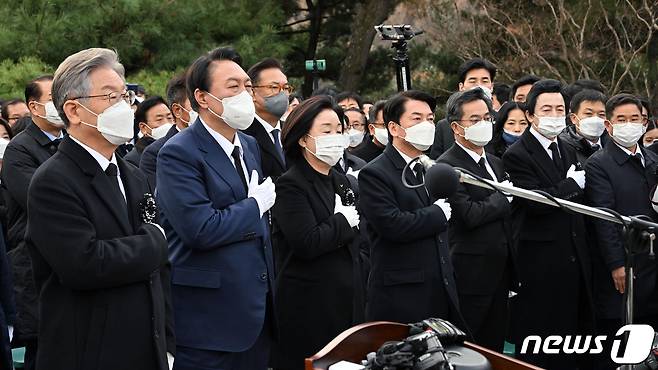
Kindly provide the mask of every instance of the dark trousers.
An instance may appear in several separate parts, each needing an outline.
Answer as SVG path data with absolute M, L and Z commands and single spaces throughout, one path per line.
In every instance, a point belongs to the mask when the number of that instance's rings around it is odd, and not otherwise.
M 229 352 L 206 350 L 180 346 L 177 347 L 173 370 L 267 370 L 269 358 L 271 341 L 271 323 L 266 319 L 261 332 L 258 338 L 252 347 L 242 352 Z
M 33 338 L 25 341 L 24 370 L 36 370 L 36 362 L 37 354 L 38 342 L 37 338 Z
M 461 312 L 473 336 L 475 343 L 482 346 L 498 352 L 502 353 L 507 332 L 508 320 L 508 299 L 509 275 L 507 270 L 493 294 L 489 295 L 459 295 Z

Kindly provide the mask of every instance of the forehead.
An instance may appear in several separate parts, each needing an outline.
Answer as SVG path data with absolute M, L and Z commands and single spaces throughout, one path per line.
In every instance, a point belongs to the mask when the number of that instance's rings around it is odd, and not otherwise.
M 641 115 L 641 112 L 639 108 L 634 104 L 630 103 L 626 103 L 619 106 L 613 109 L 613 116 L 626 116 Z
M 41 91 L 42 96 L 51 96 L 52 82 L 52 80 L 45 80 L 41 81 L 37 81 L 36 83 L 39 87 L 40 93 Z
M 525 120 L 525 115 L 523 111 L 519 109 L 512 109 L 508 114 L 508 120 L 521 120 L 521 119 Z
M 479 99 L 474 101 L 468 102 L 462 105 L 463 116 L 468 117 L 471 115 L 483 115 L 489 113 L 487 105 L 483 100 Z
M 535 109 L 539 108 L 543 106 L 564 106 L 564 99 L 561 93 L 557 92 L 552 93 L 543 93 L 538 96 L 535 105 Z
M 259 78 L 261 83 L 270 83 L 272 82 L 287 83 L 287 78 L 285 74 L 281 70 L 277 68 L 269 68 L 262 70 L 259 74 Z
M 358 105 L 357 101 L 355 99 L 351 98 L 345 98 L 339 102 L 339 105 L 350 105 L 355 104 L 353 105 Z
M 526 94 L 530 90 L 533 85 L 531 84 L 526 84 L 518 87 L 516 91 L 517 94 L 521 93 Z
M 591 101 L 585 100 L 580 103 L 578 111 L 583 111 L 588 109 L 596 111 L 603 111 L 605 110 L 605 106 L 603 102 L 599 101 Z
M 89 75 L 89 80 L 92 91 L 96 92 L 107 91 L 122 91 L 125 87 L 125 83 L 122 77 L 115 71 L 111 68 L 107 67 L 100 67 L 93 70 Z
M 315 117 L 314 122 L 313 120 L 314 125 L 319 124 L 331 123 L 334 124 L 340 124 L 340 121 L 336 112 L 330 109 L 324 109 Z
M 477 69 L 472 69 L 467 72 L 465 76 L 465 79 L 474 78 L 482 78 L 486 77 L 487 78 L 491 78 L 490 74 L 488 70 L 484 68 L 475 68 Z
M 211 84 L 214 82 L 224 82 L 232 79 L 240 81 L 249 80 L 248 76 L 244 70 L 236 63 L 230 60 L 220 60 L 211 62 L 210 67 L 209 76 Z
M 147 111 L 147 116 L 166 115 L 170 113 L 169 108 L 164 104 L 161 103 L 154 106 Z
M 355 120 L 360 120 L 364 117 L 363 116 L 360 112 L 354 111 L 348 111 L 344 113 L 348 118 L 350 121 Z
M 417 113 L 425 115 L 433 113 L 428 103 L 418 100 L 407 100 L 404 104 L 404 114 L 413 114 Z

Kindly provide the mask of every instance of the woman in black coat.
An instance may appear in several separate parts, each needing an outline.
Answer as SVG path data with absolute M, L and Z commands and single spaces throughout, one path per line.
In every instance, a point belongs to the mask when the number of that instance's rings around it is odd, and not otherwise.
M 277 199 L 273 209 L 273 241 L 277 270 L 275 312 L 279 329 L 279 340 L 272 346 L 271 365 L 276 369 L 303 369 L 305 358 L 313 355 L 340 333 L 363 320 L 363 281 L 360 271 L 358 217 L 354 193 L 346 176 L 333 168 L 347 146 L 346 135 L 342 135 L 345 125 L 342 111 L 328 96 L 317 96 L 304 101 L 290 114 L 282 134 L 282 142 L 289 168 L 276 182 Z
M 511 101 L 503 104 L 497 113 L 492 141 L 486 146 L 485 150 L 489 153 L 493 154 L 499 158 L 502 158 L 502 156 L 509 147 L 517 141 L 528 126 L 528 122 L 526 118 L 521 103 Z

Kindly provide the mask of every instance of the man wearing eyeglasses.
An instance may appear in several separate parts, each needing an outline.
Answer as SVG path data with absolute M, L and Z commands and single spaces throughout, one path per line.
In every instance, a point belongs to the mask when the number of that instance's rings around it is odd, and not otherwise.
M 512 261 L 511 198 L 493 190 L 460 183 L 455 194 L 448 199 L 452 209 L 452 217 L 449 223 L 449 244 L 456 277 L 457 289 L 463 316 L 477 344 L 502 353 L 507 327 L 508 290 L 512 289 Z M 439 161 L 468 170 L 483 178 L 508 184 L 502 162 L 499 158 L 485 152 L 484 147 L 491 140 L 493 133 L 492 115 L 494 111 L 491 102 L 480 89 L 473 89 L 464 92 L 448 106 L 447 118 L 454 134 L 455 144 L 439 157 Z
M 361 145 L 355 148 L 351 153 L 367 162 L 371 161 L 381 154 L 388 143 L 388 132 L 383 117 L 383 112 L 386 101 L 382 100 L 375 103 L 370 110 L 370 123 L 368 124 L 369 136 L 372 139 L 366 141 Z
M 36 170 L 28 189 L 26 241 L 32 260 L 35 282 L 40 294 L 39 346 L 36 363 L 36 370 L 58 370 L 81 369 L 113 370 L 127 368 L 157 370 L 170 370 L 168 353 L 175 352 L 170 296 L 170 279 L 167 244 L 163 230 L 140 212 L 139 203 L 150 190 L 143 173 L 114 154 L 117 146 L 131 138 L 133 133 L 133 113 L 130 107 L 135 95 L 126 91 L 123 67 L 114 51 L 92 47 L 65 58 L 55 73 L 52 85 L 53 102 L 69 133 L 61 142 L 56 153 Z
M 276 59 L 267 58 L 252 66 L 247 72 L 253 83 L 255 109 L 256 115 L 252 125 L 243 131 L 256 139 L 260 148 L 261 154 L 262 169 L 265 176 L 270 176 L 275 181 L 286 169 L 286 163 L 280 140 L 281 130 L 280 120 L 288 108 L 288 96 L 295 90 L 288 83 L 287 77 L 283 72 L 283 67 Z

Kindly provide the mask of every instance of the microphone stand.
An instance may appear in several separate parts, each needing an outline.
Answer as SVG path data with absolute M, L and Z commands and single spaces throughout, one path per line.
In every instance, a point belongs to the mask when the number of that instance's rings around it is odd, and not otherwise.
M 645 250 L 646 242 L 649 241 L 649 258 L 655 258 L 653 242 L 658 232 L 658 224 L 641 218 L 647 216 L 623 216 L 612 210 L 592 207 L 554 197 L 544 192 L 528 190 L 482 178 L 466 170 L 459 168 L 454 168 L 459 174 L 460 182 L 497 191 L 517 197 L 559 208 L 569 212 L 573 212 L 622 225 L 627 255 L 625 263 L 626 285 L 624 296 L 625 320 L 626 325 L 633 323 L 634 293 L 634 284 L 633 277 L 635 256 Z M 619 369 L 628 370 L 634 369 L 636 365 L 622 365 Z

